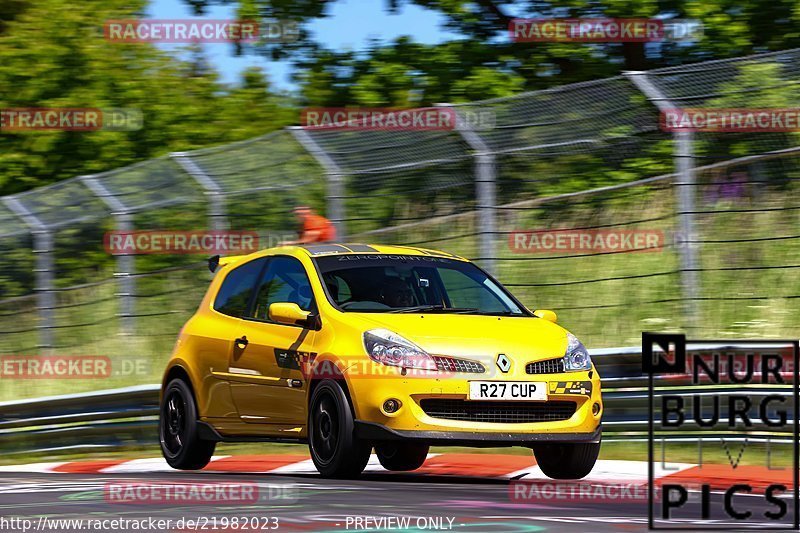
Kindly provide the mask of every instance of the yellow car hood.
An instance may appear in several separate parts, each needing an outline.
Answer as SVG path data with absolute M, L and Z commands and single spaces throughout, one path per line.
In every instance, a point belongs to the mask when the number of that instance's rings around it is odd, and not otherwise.
M 469 357 L 493 355 L 504 353 L 513 359 L 532 361 L 554 358 L 563 356 L 567 347 L 566 330 L 558 325 L 543 319 L 534 317 L 506 317 L 453 314 L 389 314 L 357 313 L 367 329 L 384 328 L 392 331 L 413 342 L 431 354 Z

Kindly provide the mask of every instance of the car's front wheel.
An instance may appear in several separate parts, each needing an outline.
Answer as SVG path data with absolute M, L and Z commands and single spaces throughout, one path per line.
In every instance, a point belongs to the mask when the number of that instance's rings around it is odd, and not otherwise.
M 376 454 L 382 466 L 388 470 L 393 471 L 410 471 L 418 469 L 425 462 L 430 446 L 413 443 L 386 443 L 376 445 Z
M 568 443 L 536 444 L 532 446 L 537 464 L 545 475 L 553 479 L 581 479 L 590 473 L 596 462 L 600 448 L 600 442 L 596 443 Z
M 208 464 L 214 452 L 216 442 L 203 440 L 199 437 L 197 427 L 197 410 L 192 392 L 188 385 L 181 379 L 174 379 L 168 383 L 164 391 L 160 408 L 159 427 L 160 441 L 162 452 L 168 464 L 173 468 L 185 470 L 199 470 Z
M 372 447 L 369 443 L 357 438 L 354 433 L 355 423 L 346 394 L 338 382 L 327 379 L 320 382 L 314 390 L 309 406 L 308 439 L 311 457 L 317 469 L 324 477 L 339 478 L 350 478 L 358 476 L 364 469 L 369 459 Z

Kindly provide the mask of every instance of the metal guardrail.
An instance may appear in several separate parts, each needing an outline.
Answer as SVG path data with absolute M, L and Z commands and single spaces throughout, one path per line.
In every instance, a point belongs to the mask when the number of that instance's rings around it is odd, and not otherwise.
M 115 389 L 14 401 L 0 402 L 0 453 L 26 453 L 51 450 L 76 450 L 86 447 L 114 447 L 157 442 L 158 401 L 160 388 L 159 383 Z
M 158 441 L 157 434 L 159 383 L 117 389 L 5 402 L 0 402 L 0 452 L 8 454 L 63 450 L 77 450 L 152 444 Z M 603 440 L 634 441 L 646 441 L 648 424 L 648 400 L 647 377 L 641 373 L 641 347 L 627 347 L 589 350 L 603 380 L 604 399 Z M 747 432 L 725 428 L 715 434 L 730 440 L 740 440 L 746 436 L 750 440 L 763 439 L 765 426 L 757 426 Z M 713 385 L 702 387 L 689 387 L 662 382 L 657 385 L 676 394 L 715 394 Z M 752 386 L 752 396 L 772 394 L 791 395 L 791 387 Z M 669 434 L 666 441 L 697 441 L 698 433 L 691 431 Z M 771 434 L 774 443 L 781 441 Z

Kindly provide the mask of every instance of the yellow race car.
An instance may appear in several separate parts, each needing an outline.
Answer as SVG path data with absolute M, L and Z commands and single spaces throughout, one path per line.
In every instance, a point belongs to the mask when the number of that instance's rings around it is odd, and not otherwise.
M 352 477 L 362 473 L 373 447 L 382 465 L 389 470 L 412 470 L 422 466 L 431 445 L 488 446 L 523 446 L 532 448 L 541 471 L 553 478 L 581 479 L 591 471 L 600 450 L 602 405 L 600 379 L 585 347 L 576 337 L 556 324 L 553 311 L 529 311 L 492 277 L 466 259 L 443 252 L 410 247 L 354 244 L 316 244 L 274 248 L 243 256 L 210 259 L 209 265 L 215 276 L 195 315 L 182 328 L 163 378 L 159 429 L 162 452 L 170 465 L 181 470 L 205 467 L 219 441 L 252 441 L 307 442 L 313 462 L 324 477 Z

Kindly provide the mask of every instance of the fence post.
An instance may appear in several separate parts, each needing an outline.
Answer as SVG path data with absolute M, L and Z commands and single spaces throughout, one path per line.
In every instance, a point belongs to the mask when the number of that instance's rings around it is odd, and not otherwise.
M 170 153 L 170 157 L 191 177 L 203 188 L 204 194 L 208 197 L 209 203 L 209 225 L 210 229 L 220 231 L 228 228 L 228 224 L 226 216 L 225 196 L 224 191 L 220 185 L 210 176 L 185 152 Z
M 39 316 L 39 335 L 38 348 L 48 349 L 54 346 L 53 332 L 55 325 L 55 298 L 54 291 L 53 252 L 54 243 L 52 233 L 45 224 L 21 203 L 17 198 L 10 196 L 2 199 L 9 209 L 22 219 L 25 224 L 30 228 L 34 240 L 35 270 L 36 282 L 35 291 L 37 295 L 37 309 Z
M 698 263 L 696 254 L 694 213 L 696 201 L 693 134 L 688 131 L 673 132 L 673 140 L 675 144 L 673 155 L 675 168 L 679 181 L 677 185 L 677 199 L 682 245 L 677 248 L 680 255 L 682 286 L 686 312 L 690 320 L 694 321 L 699 318 L 697 301 L 699 294 Z M 646 72 L 626 72 L 625 75 L 648 99 L 661 112 L 677 108 L 650 79 Z M 673 238 L 673 245 L 678 241 Z
M 479 255 L 482 259 L 482 264 L 485 270 L 494 276 L 497 276 L 497 251 L 495 246 L 497 233 L 496 186 L 496 166 L 495 155 L 483 139 L 474 130 L 459 112 L 458 107 L 448 103 L 435 104 L 453 109 L 456 117 L 456 130 L 474 152 L 475 164 L 476 209 L 478 214 L 477 225 L 476 229 L 479 235 Z
M 135 256 L 127 254 L 116 255 L 116 271 L 114 275 L 118 280 L 118 290 L 116 294 L 120 303 L 119 318 L 120 316 L 120 335 L 133 335 L 135 331 L 135 309 L 136 281 L 134 277 L 135 271 Z M 94 176 L 83 176 L 78 179 L 110 209 L 111 215 L 115 220 L 116 230 L 122 232 L 129 232 L 134 229 L 132 215 L 127 207 L 117 198 Z
M 346 239 L 346 211 L 344 203 L 345 191 L 344 174 L 339 166 L 319 145 L 302 126 L 292 126 L 287 128 L 295 138 L 320 164 L 326 170 L 327 184 L 327 215 L 335 226 L 338 240 L 342 241 Z

